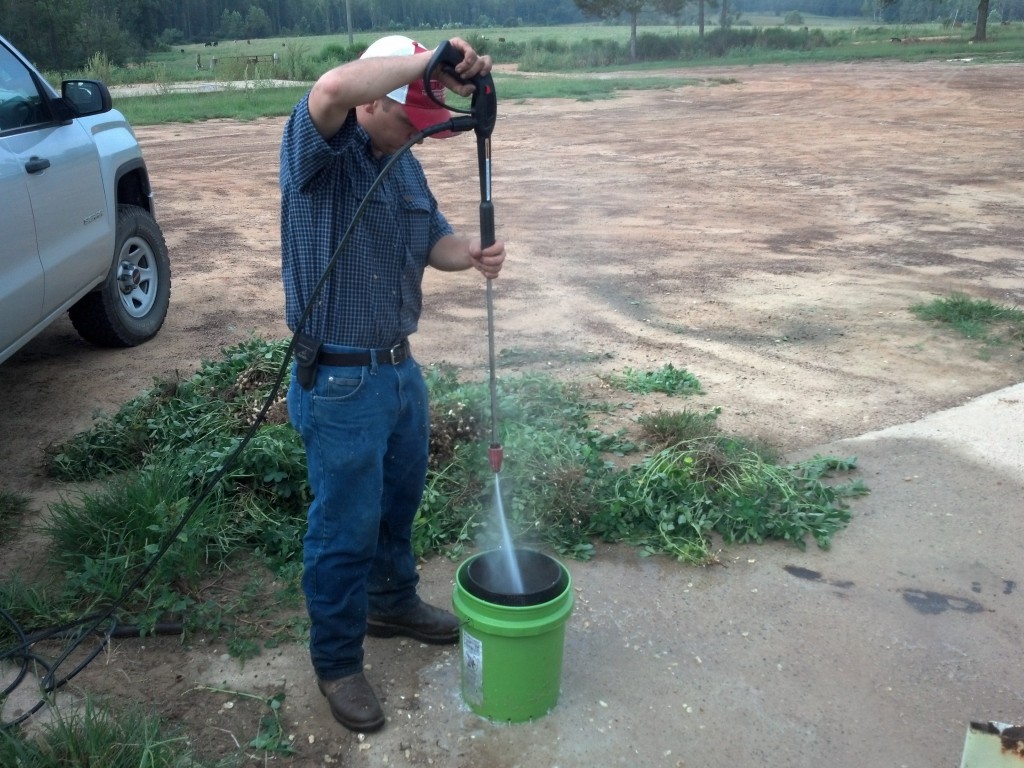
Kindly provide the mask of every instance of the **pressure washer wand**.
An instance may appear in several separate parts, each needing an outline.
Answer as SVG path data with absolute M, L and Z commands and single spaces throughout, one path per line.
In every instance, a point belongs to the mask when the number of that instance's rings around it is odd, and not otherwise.
M 466 81 L 455 72 L 455 66 L 462 61 L 462 53 L 446 40 L 436 48 L 424 74 L 424 92 L 441 106 L 472 116 L 472 128 L 476 134 L 480 187 L 480 233 L 481 247 L 485 248 L 495 243 L 494 212 L 491 196 L 491 146 L 490 139 L 496 120 L 497 102 L 493 79 L 490 74 L 476 76 L 470 81 Z M 488 278 L 486 287 L 491 419 L 491 442 L 489 450 L 489 463 L 495 474 L 500 473 L 503 460 L 503 449 L 498 438 L 498 428 L 493 298 L 493 279 Z M 438 67 L 451 76 L 463 82 L 471 82 L 475 86 L 471 99 L 470 110 L 455 109 L 443 103 L 433 95 L 430 79 Z M 462 118 L 457 118 L 451 122 L 451 129 L 464 130 L 468 128 Z
M 481 198 L 479 209 L 480 215 L 481 247 L 486 248 L 495 242 L 493 203 L 491 197 L 491 146 L 490 137 L 496 117 L 496 96 L 492 78 L 488 75 L 477 80 L 472 100 L 472 110 L 476 120 L 475 130 L 477 137 L 478 158 Z M 500 473 L 503 460 L 503 451 L 498 434 L 498 420 L 493 293 L 493 278 L 488 278 L 486 282 L 486 299 L 489 361 L 489 380 L 491 419 L 491 442 L 488 455 L 491 468 L 495 474 Z
M 488 323 L 489 365 L 490 375 L 491 428 L 491 443 L 488 455 L 491 468 L 495 474 L 500 473 L 503 459 L 503 449 L 498 439 L 498 428 L 496 384 L 496 372 L 493 309 L 493 297 L 492 280 L 488 278 L 486 294 Z

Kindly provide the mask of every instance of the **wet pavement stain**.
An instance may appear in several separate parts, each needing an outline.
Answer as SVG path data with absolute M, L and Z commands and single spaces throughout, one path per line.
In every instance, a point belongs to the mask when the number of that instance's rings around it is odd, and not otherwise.
M 792 565 L 787 565 L 783 568 L 790 574 L 799 578 L 807 580 L 820 581 L 822 578 L 822 574 L 816 571 L 798 566 Z
M 785 571 L 798 578 L 806 580 L 820 582 L 835 587 L 846 589 L 854 587 L 854 581 L 842 580 L 826 580 L 820 572 L 810 569 L 794 565 L 787 565 L 783 567 Z
M 904 600 L 920 613 L 928 615 L 937 615 L 950 610 L 968 613 L 978 613 L 986 610 L 980 603 L 969 599 L 926 590 L 908 589 L 901 590 Z

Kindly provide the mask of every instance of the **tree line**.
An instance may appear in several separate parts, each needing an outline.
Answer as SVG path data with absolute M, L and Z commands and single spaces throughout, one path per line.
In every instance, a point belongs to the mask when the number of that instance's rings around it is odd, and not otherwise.
M 0 0 L 0 30 L 41 68 L 59 70 L 79 67 L 99 50 L 116 64 L 143 58 L 148 51 L 176 44 L 280 36 L 338 34 L 348 32 L 350 20 L 355 31 L 370 30 L 507 26 L 539 26 L 576 23 L 585 19 L 572 0 L 340 0 Z
M 148 52 L 182 44 L 280 36 L 342 34 L 348 31 L 473 28 L 560 25 L 600 18 L 631 24 L 631 47 L 635 45 L 637 23 L 677 23 L 698 24 L 703 34 L 705 6 L 717 12 L 719 25 L 726 26 L 745 12 L 785 14 L 794 11 L 827 16 L 862 16 L 876 22 L 934 22 L 945 18 L 978 19 L 977 2 L 988 12 L 988 0 L 883 0 L 0 0 L 0 30 L 42 69 L 61 71 L 80 69 L 94 53 L 101 52 L 115 65 L 144 60 Z M 995 10 L 1004 18 L 1024 18 L 1024 0 L 999 0 Z

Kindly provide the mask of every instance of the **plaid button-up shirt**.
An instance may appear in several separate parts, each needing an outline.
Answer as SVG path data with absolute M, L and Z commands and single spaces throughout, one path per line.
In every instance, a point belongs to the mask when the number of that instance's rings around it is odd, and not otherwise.
M 360 205 L 388 158 L 374 158 L 368 134 L 359 126 L 353 109 L 339 132 L 327 142 L 317 132 L 308 113 L 308 95 L 297 106 L 284 129 L 280 157 L 282 272 L 286 302 L 286 322 L 293 331 L 300 330 L 326 343 L 365 348 L 388 348 L 415 332 L 422 306 L 422 278 L 430 251 L 441 238 L 453 232 L 430 191 L 422 168 L 410 151 L 400 158 L 374 193 L 303 328 L 296 326 L 317 284 Z

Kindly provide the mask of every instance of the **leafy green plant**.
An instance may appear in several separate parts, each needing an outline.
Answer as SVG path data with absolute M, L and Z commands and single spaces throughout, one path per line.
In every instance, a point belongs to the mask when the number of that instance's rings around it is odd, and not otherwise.
M 285 700 L 285 692 L 279 692 L 272 696 L 267 697 L 243 691 L 216 687 L 200 686 L 197 690 L 228 694 L 232 696 L 263 702 L 270 711 L 261 718 L 257 734 L 248 743 L 248 747 L 260 750 L 266 753 L 275 753 L 281 755 L 290 755 L 294 753 L 294 745 L 285 732 L 280 717 L 281 709 Z
M 694 375 L 684 369 L 676 369 L 672 363 L 666 363 L 658 371 L 641 371 L 627 366 L 621 375 L 609 375 L 605 379 L 610 385 L 625 389 L 630 392 L 641 394 L 649 394 L 653 392 L 659 392 L 671 395 L 688 394 L 698 394 L 702 393 L 700 382 Z
M 863 484 L 828 485 L 821 481 L 832 471 L 849 471 L 856 460 L 817 457 L 811 461 L 782 466 L 771 465 L 743 443 L 718 436 L 665 448 L 616 478 L 609 484 L 599 512 L 592 516 L 588 531 L 607 541 L 626 541 L 644 548 L 647 554 L 669 553 L 684 562 L 703 563 L 714 561 L 712 534 L 718 534 L 725 543 L 759 543 L 778 538 L 804 549 L 808 535 L 826 550 L 833 535 L 847 525 L 851 516 L 843 499 L 867 493 Z
M 294 746 L 284 731 L 280 717 L 280 710 L 286 695 L 282 692 L 266 700 L 270 712 L 261 719 L 259 732 L 249 743 L 249 747 L 268 752 L 273 752 L 286 755 L 294 754 Z
M 818 457 L 809 461 L 780 466 L 775 463 L 775 452 L 762 444 L 722 433 L 715 424 L 719 409 L 702 414 L 683 409 L 680 413 L 660 411 L 637 420 L 646 437 L 665 447 L 607 482 L 598 512 L 591 517 L 588 532 L 607 541 L 624 540 L 643 547 L 647 554 L 668 553 L 685 562 L 702 563 L 713 560 L 713 534 L 728 542 L 763 542 L 770 539 L 786 540 L 803 549 L 809 536 L 822 548 L 829 548 L 832 536 L 849 522 L 850 514 L 844 499 L 867 492 L 861 483 L 829 485 L 822 481 L 832 473 L 852 471 L 856 460 Z
M 488 387 L 482 382 L 460 383 L 451 370 L 437 369 L 427 372 L 432 401 L 431 472 L 414 528 L 414 543 L 419 554 L 440 550 L 457 555 L 467 543 L 495 535 L 494 494 L 500 490 L 510 518 L 519 536 L 550 545 L 558 552 L 582 554 L 590 549 L 578 526 L 591 499 L 586 490 L 589 476 L 604 471 L 605 464 L 595 443 L 602 438 L 588 429 L 587 408 L 581 401 L 578 390 L 545 376 L 527 375 L 500 382 L 498 407 L 501 414 L 501 440 L 505 456 L 500 489 L 496 489 L 485 451 L 480 450 L 488 422 Z
M 191 461 L 207 455 L 215 445 L 222 449 L 247 432 L 283 359 L 286 345 L 254 338 L 224 351 L 223 359 L 204 362 L 193 376 L 185 380 L 155 381 L 151 389 L 123 405 L 116 414 L 99 420 L 92 428 L 77 435 L 56 449 L 50 459 L 50 470 L 59 479 L 72 480 L 94 479 L 138 466 L 175 464 L 182 457 Z M 275 422 L 284 422 L 280 414 Z

